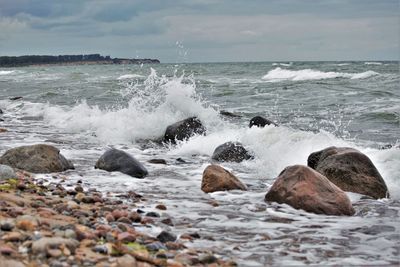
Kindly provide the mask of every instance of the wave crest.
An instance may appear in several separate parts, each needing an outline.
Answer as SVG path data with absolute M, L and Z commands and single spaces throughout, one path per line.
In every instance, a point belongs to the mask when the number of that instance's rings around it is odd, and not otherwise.
M 283 69 L 278 67 L 269 71 L 266 75 L 262 77 L 262 79 L 271 82 L 277 82 L 287 80 L 295 81 L 314 80 L 328 79 L 337 78 L 362 79 L 377 75 L 379 75 L 379 73 L 372 71 L 368 71 L 360 73 L 352 73 L 330 72 L 326 72 L 315 70 L 310 69 L 294 70 Z

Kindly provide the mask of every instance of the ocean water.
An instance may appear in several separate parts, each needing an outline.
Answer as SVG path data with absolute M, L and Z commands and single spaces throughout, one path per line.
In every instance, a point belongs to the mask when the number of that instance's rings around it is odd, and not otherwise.
M 0 153 L 19 145 L 46 143 L 57 146 L 65 156 L 75 164 L 76 170 L 65 172 L 71 185 L 80 178 L 86 186 L 95 187 L 104 192 L 116 193 L 131 190 L 141 194 L 147 199 L 140 208 L 151 212 L 158 203 L 165 203 L 169 210 L 160 212 L 162 217 L 171 217 L 176 227 L 169 228 L 161 223 L 154 227 L 140 229 L 154 235 L 166 228 L 177 234 L 198 232 L 201 238 L 185 245 L 215 249 L 222 257 L 234 258 L 241 266 L 320 264 L 353 265 L 374 264 L 398 264 L 400 249 L 400 85 L 399 62 L 263 62 L 259 63 L 236 63 L 129 65 L 38 66 L 0 70 L 0 107 L 4 112 L 0 126 L 10 131 L 0 134 Z M 268 204 L 262 200 L 275 178 L 286 166 L 306 163 L 310 153 L 333 145 L 354 147 L 369 156 L 382 175 L 389 189 L 391 199 L 368 200 L 357 194 L 348 193 L 357 212 L 353 217 L 345 217 L 317 215 L 294 209 L 286 205 Z M 240 163 L 221 163 L 248 185 L 248 192 L 235 191 L 206 194 L 200 190 L 202 172 L 210 162 L 210 157 L 217 146 L 228 141 L 240 141 L 254 155 L 254 159 Z M 120 173 L 111 173 L 94 169 L 95 162 L 108 147 L 123 149 L 144 163 L 150 174 L 144 179 L 135 179 Z M 191 116 L 198 116 L 207 128 L 207 136 L 196 136 L 175 146 L 160 146 L 148 141 L 162 136 L 168 125 Z M 275 121 L 280 127 L 248 128 L 249 120 L 256 115 L 260 115 Z M 146 162 L 154 158 L 164 158 L 169 165 L 157 165 Z M 227 117 L 219 114 L 221 110 L 232 112 L 241 117 Z M 16 96 L 23 96 L 20 100 L 8 100 Z M 37 175 L 51 179 L 52 175 Z

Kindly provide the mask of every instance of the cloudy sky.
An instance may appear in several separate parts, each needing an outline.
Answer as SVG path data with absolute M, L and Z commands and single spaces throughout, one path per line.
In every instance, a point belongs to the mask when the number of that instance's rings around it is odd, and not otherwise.
M 74 54 L 97 53 L 119 57 L 157 58 L 164 62 L 183 62 L 309 60 L 398 60 L 400 51 L 399 0 L 0 0 L 0 55 L 49 54 Z

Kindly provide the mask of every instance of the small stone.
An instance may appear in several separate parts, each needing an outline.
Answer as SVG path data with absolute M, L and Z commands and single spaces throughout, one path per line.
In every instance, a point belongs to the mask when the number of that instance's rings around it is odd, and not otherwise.
M 73 253 L 78 246 L 79 246 L 79 242 L 77 240 L 58 237 L 44 237 L 32 243 L 32 252 L 35 254 L 46 253 L 46 249 L 49 247 L 60 247 L 62 244 L 66 247 Z
M 17 176 L 13 169 L 9 166 L 8 165 L 4 165 L 0 164 L 0 181 L 10 179 L 17 178 Z
M 117 261 L 117 267 L 137 267 L 138 265 L 136 259 L 128 254 L 126 254 L 123 256 L 118 258 Z
M 24 182 L 19 182 L 17 185 L 17 189 L 23 191 L 27 188 Z
M 213 255 L 209 254 L 203 254 L 199 256 L 199 261 L 204 264 L 211 264 L 217 262 L 218 259 Z
M 83 193 L 78 193 L 77 195 L 76 193 L 75 199 L 79 201 L 80 202 L 82 202 L 82 200 L 85 196 L 85 194 Z
M 135 212 L 131 212 L 130 214 L 129 212 L 129 219 L 133 222 L 140 222 L 141 220 L 141 215 L 139 213 Z
M 9 256 L 15 253 L 15 250 L 10 247 L 11 246 L 4 245 L 2 246 L 0 246 L 0 254 L 2 255 Z
M 67 201 L 67 208 L 72 210 L 77 209 L 79 209 L 79 205 L 74 201 Z
M 1 239 L 7 242 L 18 242 L 23 240 L 23 235 L 21 233 L 17 232 L 10 232 L 10 233 L 3 235 Z
M 66 229 L 64 233 L 64 237 L 67 238 L 72 239 L 76 239 L 77 237 L 77 236 L 74 230 L 70 229 Z
M 62 251 L 59 249 L 47 249 L 47 256 L 50 257 L 58 258 L 59 257 L 62 255 Z
M 151 217 L 158 217 L 156 218 L 161 217 L 159 216 L 161 215 L 156 212 L 148 212 L 146 215 L 146 216 Z
M 150 251 L 167 250 L 167 247 L 162 243 L 158 241 L 156 242 L 154 242 L 146 245 L 146 249 L 148 249 Z
M 122 242 L 125 243 L 134 242 L 136 240 L 136 236 L 132 234 L 127 232 L 125 232 L 118 234 L 117 239 L 117 240 Z
M 162 204 L 158 204 L 155 208 L 161 210 L 167 210 L 167 207 L 166 206 Z
M 5 220 L 0 222 L 0 229 L 3 231 L 11 231 L 15 226 L 16 225 L 12 222 L 14 221 L 9 220 Z
M 108 247 L 105 245 L 97 245 L 91 249 L 94 250 L 92 251 L 102 254 L 108 254 Z
M 162 159 L 152 159 L 148 161 L 149 163 L 156 164 L 160 164 L 167 165 L 167 164 L 166 160 Z
M 127 224 L 131 224 L 132 223 L 131 220 L 126 217 L 122 217 L 118 219 L 117 222 L 126 223 Z
M 169 242 L 173 242 L 178 238 L 173 234 L 171 233 L 166 231 L 162 231 L 157 237 L 158 240 L 164 243 Z
M 75 191 L 79 193 L 80 192 L 84 192 L 84 188 L 83 190 L 82 186 L 78 185 L 74 188 Z
M 105 217 L 108 222 L 114 222 L 115 220 L 114 216 L 110 213 L 105 216 L 107 217 Z
M 167 218 L 160 221 L 165 224 L 170 226 L 174 226 L 174 224 L 172 220 L 170 219 L 172 218 Z

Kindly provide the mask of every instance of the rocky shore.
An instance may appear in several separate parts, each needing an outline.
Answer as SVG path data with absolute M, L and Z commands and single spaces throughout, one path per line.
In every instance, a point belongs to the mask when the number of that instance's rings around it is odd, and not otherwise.
M 41 266 L 113 266 L 117 267 L 146 266 L 235 266 L 234 262 L 221 259 L 214 255 L 212 251 L 193 249 L 184 245 L 199 237 L 199 233 L 191 232 L 177 236 L 173 232 L 163 231 L 157 236 L 150 236 L 134 229 L 158 222 L 171 228 L 171 220 L 162 220 L 157 212 L 146 212 L 136 208 L 144 199 L 141 195 L 134 192 L 128 192 L 122 195 L 111 195 L 105 196 L 92 188 L 83 189 L 79 180 L 76 184 L 70 184 L 67 177 L 61 174 L 53 175 L 53 180 L 35 180 L 30 173 L 23 171 L 18 171 L 15 178 L 2 180 L 0 184 L 0 267 Z M 169 208 L 161 204 L 156 207 L 161 212 L 165 212 Z

